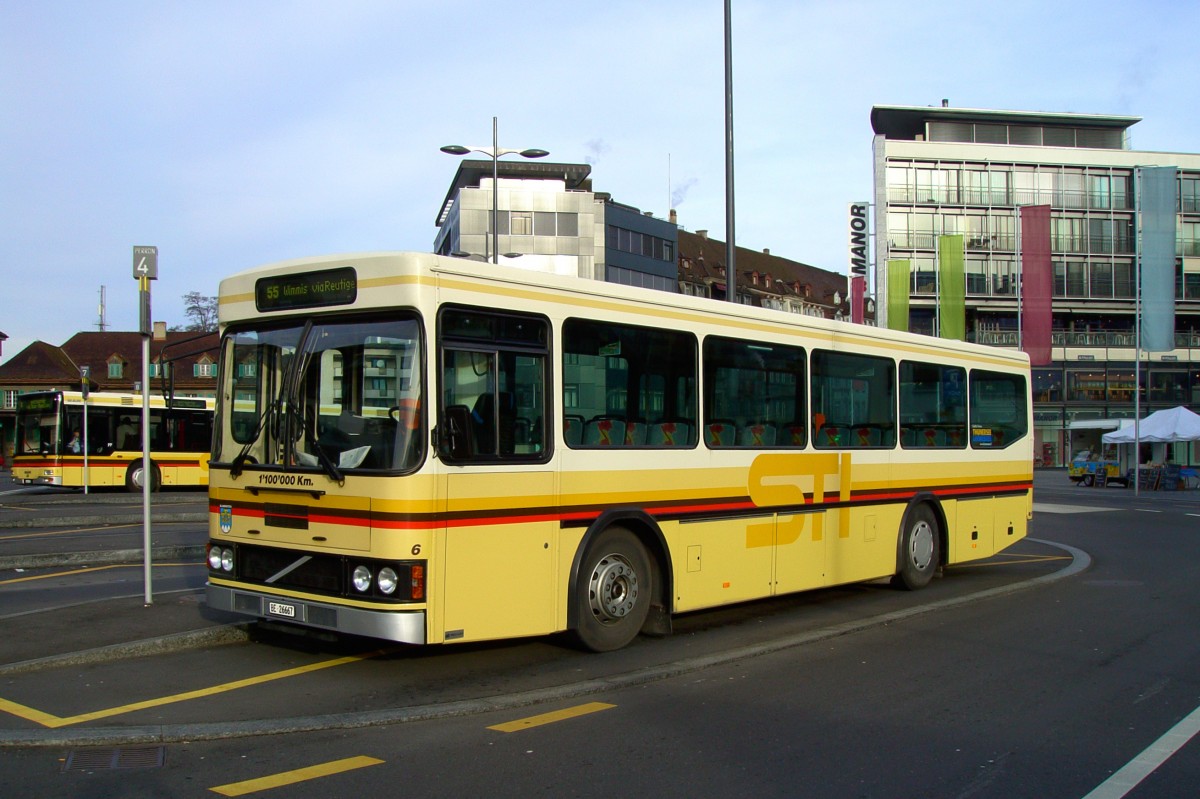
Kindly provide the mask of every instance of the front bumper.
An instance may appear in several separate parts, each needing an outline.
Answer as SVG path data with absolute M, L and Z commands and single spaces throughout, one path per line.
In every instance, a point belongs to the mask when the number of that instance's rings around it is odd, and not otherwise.
M 405 643 L 422 645 L 426 643 L 425 611 L 378 611 L 299 599 L 209 584 L 207 586 L 207 604 L 215 609 L 344 633 Z M 269 612 L 272 603 L 290 608 L 294 612 L 293 616 Z

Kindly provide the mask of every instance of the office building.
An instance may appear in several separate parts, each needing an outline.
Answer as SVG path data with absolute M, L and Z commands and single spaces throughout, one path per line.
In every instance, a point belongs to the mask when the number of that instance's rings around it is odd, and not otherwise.
M 676 292 L 676 224 L 614 201 L 608 194 L 591 191 L 590 165 L 501 160 L 495 165 L 499 185 L 493 208 L 493 162 L 489 160 L 461 160 L 435 223 L 440 228 L 433 247 L 436 253 L 492 261 L 492 240 L 498 240 L 499 260 L 510 266 Z M 497 236 L 492 236 L 492 210 L 497 211 Z
M 1141 373 L 1140 414 L 1181 404 L 1200 409 L 1200 177 L 1200 155 L 1133 149 L 1131 131 L 1139 117 L 1066 113 L 1017 112 L 953 108 L 945 101 L 938 107 L 875 106 L 872 110 L 874 172 L 875 280 L 881 324 L 887 324 L 888 262 L 909 261 L 909 329 L 934 335 L 938 325 L 937 236 L 962 233 L 965 250 L 967 340 L 999 346 L 1019 347 L 1020 269 L 1017 246 L 1017 208 L 1027 205 L 1050 205 L 1053 273 L 1051 361 L 1032 370 L 1038 464 L 1057 467 L 1068 464 L 1074 449 L 1094 444 L 1103 430 L 1135 415 L 1135 372 Z M 1137 167 L 1170 166 L 1178 169 L 1175 346 L 1170 352 L 1141 352 L 1141 370 L 1135 369 L 1137 348 Z M 1188 444 L 1166 454 L 1182 464 L 1199 460 Z

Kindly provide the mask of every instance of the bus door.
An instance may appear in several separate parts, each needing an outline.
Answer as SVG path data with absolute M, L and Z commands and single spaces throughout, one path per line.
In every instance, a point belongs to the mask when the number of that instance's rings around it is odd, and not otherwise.
M 555 580 L 559 523 L 553 512 L 556 476 L 546 462 L 545 389 L 547 379 L 546 326 L 543 321 L 480 310 L 450 310 L 442 313 L 439 404 L 436 430 L 441 483 L 439 494 L 444 525 L 440 575 L 440 615 L 430 620 L 430 640 L 477 640 L 548 633 L 555 629 L 558 591 Z
M 775 550 L 773 593 L 787 593 L 817 587 L 826 584 L 826 567 L 830 533 L 838 533 L 828 522 L 827 500 L 836 496 L 838 459 L 837 453 L 772 453 L 758 456 L 751 467 L 750 480 L 751 498 L 760 506 L 782 506 L 780 511 L 769 519 L 751 526 L 747 535 L 748 547 L 754 542 L 764 546 L 769 541 Z

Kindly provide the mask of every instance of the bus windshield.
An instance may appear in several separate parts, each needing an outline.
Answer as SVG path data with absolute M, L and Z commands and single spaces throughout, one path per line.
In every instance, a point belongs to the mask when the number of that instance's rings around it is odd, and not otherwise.
M 213 463 L 229 463 L 235 477 L 247 464 L 322 470 L 337 480 L 345 470 L 409 470 L 419 465 L 424 455 L 421 410 L 421 336 L 419 322 L 410 314 L 391 314 L 387 316 L 233 329 L 227 332 L 222 343 L 223 376 L 220 396 L 219 433 L 214 439 Z
M 20 455 L 59 454 L 61 441 L 59 436 L 60 400 L 57 395 L 42 395 L 34 397 L 19 397 L 17 411 L 17 437 L 15 454 Z

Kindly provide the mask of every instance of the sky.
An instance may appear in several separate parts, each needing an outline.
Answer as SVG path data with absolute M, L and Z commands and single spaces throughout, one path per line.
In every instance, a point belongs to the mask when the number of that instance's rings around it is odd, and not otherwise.
M 105 286 L 108 330 L 135 330 L 139 321 L 132 246 L 158 246 L 159 279 L 152 284 L 152 317 L 173 326 L 185 324 L 184 293 L 216 295 L 220 278 L 253 266 L 302 256 L 383 250 L 432 250 L 437 212 L 461 159 L 438 151 L 443 144 L 491 146 L 492 117 L 498 117 L 501 149 L 546 148 L 552 161 L 592 164 L 593 189 L 663 218 L 674 206 L 682 228 L 725 239 L 724 3 L 719 0 L 526 0 L 522 3 L 374 1 L 0 0 L 0 327 L 5 361 L 37 339 L 60 345 L 76 332 L 98 329 L 101 286 Z M 731 0 L 736 243 L 837 272 L 847 271 L 846 204 L 872 196 L 871 106 L 924 105 L 1139 116 L 1131 132 L 1133 149 L 1200 153 L 1200 83 L 1197 79 L 1200 4 L 1192 0 L 1013 2 Z

